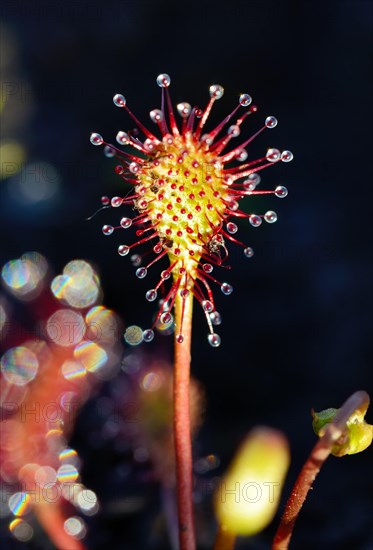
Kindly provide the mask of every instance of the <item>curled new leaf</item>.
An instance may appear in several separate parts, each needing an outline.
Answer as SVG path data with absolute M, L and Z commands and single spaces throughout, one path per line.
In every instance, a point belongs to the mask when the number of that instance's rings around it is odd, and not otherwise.
M 346 423 L 346 430 L 332 447 L 332 455 L 340 457 L 349 454 L 355 454 L 364 450 L 372 444 L 373 434 L 373 426 L 367 423 L 364 418 L 369 404 L 369 401 L 359 408 L 355 410 Z M 319 412 L 312 411 L 312 425 L 316 434 L 320 437 L 324 434 L 327 426 L 334 421 L 335 416 L 340 409 L 329 408 Z

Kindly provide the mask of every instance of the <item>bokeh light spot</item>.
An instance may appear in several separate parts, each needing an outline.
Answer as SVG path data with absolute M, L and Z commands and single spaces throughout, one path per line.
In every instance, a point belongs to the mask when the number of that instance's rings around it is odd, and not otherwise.
M 67 309 L 60 309 L 49 317 L 46 327 L 49 338 L 56 344 L 66 347 L 75 345 L 81 341 L 85 333 L 85 326 L 83 318 L 80 313 Z
M 22 516 L 26 514 L 30 511 L 31 505 L 31 498 L 29 494 L 25 492 L 16 492 L 10 496 L 8 501 L 8 505 L 12 513 L 17 516 Z
M 81 362 L 86 369 L 91 372 L 97 372 L 107 362 L 108 356 L 105 350 L 93 342 L 89 341 L 84 341 L 77 346 L 74 351 L 74 355 L 77 360 Z
M 21 346 L 10 349 L 6 352 L 1 359 L 1 365 L 0 367 L 4 377 L 9 383 L 21 386 L 26 385 L 35 378 L 39 367 L 39 363 L 35 354 L 27 348 L 22 346 Z
M 127 328 L 124 334 L 124 339 L 126 343 L 132 346 L 136 346 L 140 344 L 143 340 L 143 331 L 140 326 L 132 325 Z

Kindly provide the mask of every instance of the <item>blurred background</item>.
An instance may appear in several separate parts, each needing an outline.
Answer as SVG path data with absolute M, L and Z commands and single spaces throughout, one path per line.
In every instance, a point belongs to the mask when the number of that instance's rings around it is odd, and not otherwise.
M 218 329 L 223 345 L 213 350 L 206 341 L 207 329 L 201 310 L 195 307 L 192 371 L 204 394 L 204 418 L 195 442 L 196 461 L 214 456 L 197 467 L 196 504 L 201 512 L 200 548 L 211 548 L 214 530 L 210 484 L 223 472 L 242 438 L 254 425 L 265 424 L 279 428 L 288 436 L 293 460 L 284 492 L 286 496 L 315 440 L 310 421 L 310 408 L 338 407 L 354 390 L 365 389 L 372 394 L 372 251 L 371 246 L 372 174 L 370 153 L 372 145 L 372 2 L 363 0 L 314 2 L 287 0 L 205 3 L 156 1 L 11 2 L 3 0 L 1 21 L 0 184 L 1 212 L 1 266 L 29 251 L 37 251 L 47 259 L 51 274 L 61 273 L 66 263 L 77 258 L 90 262 L 100 279 L 105 305 L 122 318 L 120 338 L 122 369 L 90 395 L 76 421 L 71 442 L 81 458 L 81 480 L 98 495 L 100 510 L 87 519 L 87 548 L 171 549 L 159 510 L 164 498 L 145 455 L 131 438 L 109 429 L 101 407 L 120 407 L 120 387 L 128 391 L 156 357 L 167 365 L 172 359 L 172 336 L 157 335 L 152 343 L 131 348 L 121 337 L 127 326 L 149 327 L 155 307 L 144 299 L 145 291 L 157 280 L 158 268 L 151 271 L 146 282 L 136 279 L 132 263 L 115 252 L 124 239 L 120 231 L 107 238 L 100 229 L 104 223 L 116 224 L 127 209 L 101 211 L 90 221 L 85 220 L 100 207 L 100 196 L 121 195 L 122 181 L 113 173 L 114 162 L 88 142 L 91 131 L 99 132 L 112 143 L 118 131 L 133 127 L 127 115 L 113 106 L 113 93 L 124 93 L 130 107 L 142 121 L 148 122 L 150 109 L 159 108 L 160 92 L 154 78 L 163 71 L 173 78 L 170 90 L 174 103 L 185 101 L 204 107 L 210 83 L 221 83 L 225 89 L 224 98 L 216 104 L 211 123 L 217 122 L 236 104 L 238 93 L 249 92 L 260 111 L 245 124 L 242 135 L 254 133 L 268 114 L 278 117 L 279 127 L 261 135 L 248 150 L 250 160 L 272 147 L 294 151 L 294 160 L 262 173 L 262 189 L 286 185 L 290 195 L 284 199 L 254 197 L 244 205 L 246 211 L 276 210 L 279 222 L 256 229 L 241 222 L 239 238 L 255 249 L 254 259 L 246 259 L 238 247 L 229 246 L 231 271 L 222 276 L 235 287 L 231 297 L 214 291 L 224 323 Z M 373 474 L 371 449 L 363 454 L 342 459 L 330 458 L 319 476 L 296 526 L 292 548 L 373 550 L 372 512 Z M 9 533 L 5 516 L 1 542 L 3 548 L 54 548 L 34 524 L 34 537 L 23 543 Z M 277 521 L 254 539 L 239 540 L 238 549 L 268 549 Z M 130 229 L 126 234 L 128 243 L 136 238 Z M 25 315 L 12 305 L 13 315 Z M 373 423 L 371 410 L 366 420 Z

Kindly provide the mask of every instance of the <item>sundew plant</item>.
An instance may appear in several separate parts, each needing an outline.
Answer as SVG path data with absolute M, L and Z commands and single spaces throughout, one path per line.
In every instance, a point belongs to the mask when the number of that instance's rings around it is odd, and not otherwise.
M 218 280 L 214 275 L 214 268 L 226 265 L 228 255 L 228 245 L 232 242 L 241 246 L 245 257 L 252 257 L 253 249 L 237 239 L 237 218 L 246 219 L 254 227 L 258 227 L 264 222 L 275 223 L 278 215 L 272 210 L 262 214 L 240 211 L 239 200 L 254 195 L 272 194 L 280 198 L 287 197 L 287 189 L 282 186 L 266 191 L 256 189 L 261 180 L 258 172 L 279 162 L 290 162 L 294 156 L 291 152 L 270 148 L 263 157 L 248 161 L 247 146 L 265 130 L 275 128 L 278 120 L 273 116 L 268 116 L 256 132 L 236 145 L 231 144 L 240 136 L 242 124 L 258 110 L 248 93 L 241 94 L 237 105 L 217 126 L 207 131 L 205 127 L 214 104 L 225 92 L 220 84 L 210 85 L 208 105 L 203 109 L 185 102 L 177 104 L 179 119 L 177 123 L 169 91 L 171 80 L 169 74 L 160 74 L 156 80 L 162 92 L 160 108 L 150 110 L 150 119 L 158 128 L 157 135 L 150 130 L 132 113 L 123 94 L 116 94 L 113 99 L 115 105 L 127 112 L 136 125 L 136 132 L 119 131 L 115 139 L 125 150 L 105 141 L 99 133 L 91 133 L 91 144 L 105 147 L 106 155 L 116 159 L 115 171 L 123 180 L 132 184 L 134 190 L 127 195 L 101 199 L 104 206 L 120 207 L 129 204 L 137 212 L 134 217 L 122 217 L 118 229 L 136 228 L 136 240 L 120 245 L 117 252 L 122 256 L 126 256 L 140 245 L 147 244 L 153 248 L 154 256 L 148 264 L 137 268 L 136 275 L 142 279 L 163 256 L 168 256 L 170 266 L 161 272 L 157 286 L 146 291 L 146 299 L 153 302 L 170 278 L 172 282 L 165 291 L 153 326 L 143 332 L 143 339 L 148 342 L 154 338 L 154 327 L 158 322 L 165 324 L 175 321 L 174 410 L 174 429 L 176 457 L 180 543 L 182 548 L 193 548 L 194 534 L 192 504 L 192 459 L 190 433 L 189 402 L 190 356 L 193 300 L 197 300 L 203 309 L 209 330 L 208 341 L 213 348 L 222 342 L 213 327 L 222 321 L 215 307 L 212 285 L 218 285 L 224 294 L 228 295 L 234 290 L 228 282 Z M 116 228 L 104 224 L 103 233 L 110 236 Z
M 162 265 L 155 287 L 146 289 L 145 297 L 150 302 L 159 301 L 153 324 L 147 329 L 127 337 L 145 341 L 153 340 L 155 327 L 174 327 L 175 349 L 173 384 L 173 424 L 175 455 L 179 543 L 182 550 L 193 550 L 196 546 L 192 498 L 192 456 L 190 406 L 190 372 L 193 301 L 197 301 L 204 312 L 208 329 L 208 342 L 215 349 L 222 341 L 215 327 L 221 324 L 221 316 L 215 307 L 214 292 L 217 286 L 227 296 L 234 290 L 222 274 L 227 266 L 230 245 L 237 245 L 243 248 L 243 257 L 251 258 L 254 252 L 250 245 L 239 240 L 237 220 L 245 220 L 255 229 L 263 223 L 273 224 L 278 219 L 275 211 L 257 212 L 240 210 L 241 198 L 259 195 L 272 195 L 282 199 L 289 193 L 282 184 L 271 190 L 260 190 L 260 172 L 280 162 L 289 163 L 293 158 L 291 151 L 269 148 L 261 158 L 250 159 L 247 147 L 263 132 L 277 127 L 277 118 L 268 115 L 250 136 L 239 139 L 247 119 L 254 116 L 257 109 L 248 93 L 241 94 L 235 107 L 215 126 L 209 128 L 209 115 L 215 103 L 223 97 L 224 89 L 220 84 L 210 85 L 207 105 L 203 108 L 181 101 L 174 110 L 169 91 L 171 80 L 169 74 L 160 74 L 155 81 L 161 89 L 161 104 L 149 112 L 155 130 L 151 130 L 132 113 L 124 96 L 118 92 L 113 99 L 114 105 L 126 113 L 136 129 L 117 132 L 115 145 L 106 141 L 99 133 L 91 133 L 91 144 L 104 147 L 105 156 L 115 159 L 115 173 L 127 184 L 122 196 L 102 197 L 102 208 L 127 207 L 117 226 L 103 225 L 102 232 L 109 237 L 116 230 L 124 231 L 123 243 L 118 248 L 119 256 L 130 256 L 136 267 L 136 276 L 144 280 L 150 270 Z M 283 435 L 271 429 L 258 428 L 245 440 L 223 483 L 241 483 L 243 487 L 258 479 L 265 485 L 269 480 L 281 488 L 289 463 L 288 445 Z M 313 467 L 317 457 L 319 467 L 341 438 L 350 441 L 349 422 L 356 411 L 366 411 L 369 399 L 365 392 L 357 392 L 319 434 L 321 439 L 305 468 L 312 475 L 301 475 L 274 542 L 274 548 L 287 548 L 295 520 L 318 469 Z M 253 506 L 241 499 L 227 502 L 220 493 L 215 499 L 215 512 L 219 527 L 215 545 L 217 549 L 233 548 L 237 535 L 251 535 L 262 529 L 271 521 L 277 508 L 279 495 Z M 372 431 L 359 415 L 364 442 L 359 451 L 371 443 Z M 165 269 L 164 263 L 161 258 L 169 258 Z M 142 258 L 141 247 L 146 251 Z

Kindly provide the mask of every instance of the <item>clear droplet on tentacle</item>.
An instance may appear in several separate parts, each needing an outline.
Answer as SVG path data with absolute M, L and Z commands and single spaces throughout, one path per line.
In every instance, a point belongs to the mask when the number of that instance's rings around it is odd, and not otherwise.
M 177 110 L 179 114 L 182 118 L 186 118 L 190 115 L 191 111 L 191 105 L 188 103 L 186 102 L 182 102 L 177 105 Z
M 202 300 L 202 307 L 204 311 L 208 313 L 212 312 L 214 308 L 212 302 L 208 300 L 204 300 L 203 302 Z
M 157 296 L 157 291 L 155 289 L 151 289 L 146 292 L 146 299 L 151 302 L 156 300 Z M 144 267 L 143 269 L 145 269 Z
M 226 226 L 228 233 L 233 234 L 234 234 L 238 231 L 238 227 L 235 223 L 231 222 L 228 222 Z
M 169 75 L 165 73 L 160 73 L 162 74 L 159 74 L 156 80 L 157 83 L 159 87 L 164 88 L 170 87 L 171 79 Z
M 116 196 L 111 199 L 111 206 L 115 208 L 119 207 L 121 206 L 123 201 L 121 197 Z
M 141 279 L 146 277 L 147 273 L 147 269 L 145 267 L 141 267 L 136 270 L 136 276 Z
M 221 343 L 221 339 L 219 335 L 215 333 L 212 333 L 208 335 L 208 340 L 209 344 L 213 347 L 219 347 Z
M 154 338 L 154 331 L 151 329 L 147 329 L 143 331 L 143 340 L 146 342 L 151 342 Z
M 114 230 L 114 227 L 110 225 L 104 225 L 102 228 L 102 230 L 103 234 L 107 236 L 112 234 Z
M 123 131 L 119 131 L 116 136 L 116 140 L 119 144 L 123 145 L 127 145 L 130 143 L 130 139 L 129 135 L 125 132 Z
M 220 99 L 223 95 L 224 93 L 224 89 L 221 85 L 217 84 L 213 84 L 215 85 L 211 85 L 209 89 L 210 97 L 212 97 L 216 99 Z
M 148 152 L 152 152 L 155 150 L 156 146 L 155 142 L 152 139 L 148 138 L 144 141 L 144 147 Z
M 244 180 L 242 184 L 244 189 L 248 191 L 254 191 L 257 186 L 260 183 L 261 179 L 260 175 L 256 173 L 252 173 Z
M 136 267 L 140 266 L 142 261 L 142 259 L 141 255 L 137 254 L 133 254 L 130 258 L 130 260 L 133 266 Z
M 281 152 L 277 149 L 273 148 L 269 148 L 266 154 L 266 159 L 270 162 L 276 162 L 280 160 L 281 158 Z
M 289 162 L 293 160 L 293 156 L 294 157 L 292 152 L 288 150 L 284 150 L 281 155 L 281 158 L 282 162 Z
M 268 116 L 265 121 L 265 125 L 266 127 L 271 129 L 277 126 L 278 122 L 277 118 L 273 116 Z
M 130 227 L 131 227 L 132 223 L 132 219 L 127 217 L 123 217 L 120 221 L 120 224 L 122 228 L 126 229 Z
M 226 295 L 230 295 L 233 291 L 233 287 L 229 284 L 225 282 L 223 284 L 222 282 L 221 289 L 222 293 Z
M 248 258 L 249 258 L 253 257 L 254 253 L 254 250 L 250 247 L 246 247 L 244 250 L 244 255 Z
M 249 220 L 250 224 L 254 227 L 258 227 L 260 226 L 262 222 L 262 218 L 259 215 L 253 214 L 249 216 Z
M 216 310 L 210 313 L 210 318 L 213 325 L 216 326 L 221 325 L 222 321 L 222 319 L 221 314 L 217 311 Z
M 276 212 L 272 211 L 267 211 L 264 215 L 264 220 L 268 223 L 275 223 L 277 220 L 277 216 Z
M 164 120 L 164 116 L 163 112 L 159 109 L 152 109 L 154 110 L 150 111 L 149 115 L 151 119 L 154 123 L 158 123 L 163 121 Z
M 163 324 L 167 324 L 171 322 L 172 320 L 172 316 L 170 312 L 165 312 L 161 314 L 160 319 L 161 323 Z
M 125 256 L 129 253 L 130 247 L 126 245 L 120 245 L 118 248 L 118 254 L 121 256 Z
M 240 105 L 244 107 L 249 106 L 252 102 L 252 98 L 249 94 L 245 93 L 244 93 L 240 95 L 239 100 Z
M 275 190 L 275 193 L 276 197 L 280 198 L 284 198 L 288 195 L 288 191 L 286 187 L 284 186 L 277 186 Z
M 238 149 L 235 156 L 236 160 L 237 160 L 240 162 L 242 162 L 246 160 L 248 156 L 246 149 L 242 148 L 243 149 Z
M 126 101 L 125 97 L 121 94 L 115 94 L 113 98 L 113 102 L 115 106 L 122 108 L 126 105 Z
M 238 137 L 240 134 L 240 127 L 237 125 L 231 125 L 228 129 L 227 134 L 231 137 Z
M 98 133 L 92 133 L 90 137 L 90 141 L 93 145 L 97 146 L 102 145 L 103 141 L 103 140 L 102 136 Z
M 108 158 L 113 158 L 115 155 L 115 150 L 109 145 L 108 145 L 104 147 L 104 155 Z

